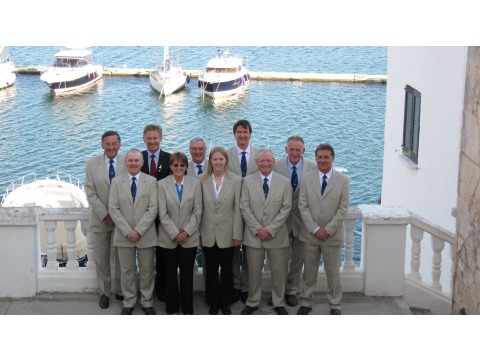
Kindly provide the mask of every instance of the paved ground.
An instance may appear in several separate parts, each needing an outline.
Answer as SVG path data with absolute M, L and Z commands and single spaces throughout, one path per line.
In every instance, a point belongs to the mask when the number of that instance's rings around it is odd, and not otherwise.
M 95 293 L 43 293 L 31 298 L 0 298 L 0 314 L 7 315 L 116 315 L 121 313 L 122 303 L 114 298 L 110 298 L 110 307 L 104 310 L 99 308 L 98 303 L 99 296 Z M 402 315 L 425 314 L 424 311 L 411 311 L 401 297 L 372 297 L 354 293 L 344 293 L 342 303 L 342 315 Z M 329 315 L 329 308 L 324 294 L 316 294 L 315 303 L 311 315 Z M 208 315 L 209 306 L 204 301 L 203 293 L 197 291 L 194 295 L 194 310 L 196 315 Z M 269 294 L 264 293 L 259 309 L 254 313 L 260 315 L 276 315 L 272 307 L 267 305 Z M 239 315 L 245 305 L 240 300 L 231 306 L 233 315 Z M 158 315 L 166 314 L 164 304 L 156 299 L 154 305 Z M 144 315 L 138 302 L 134 311 L 134 315 Z M 298 307 L 287 307 L 287 311 L 292 315 L 297 313 Z

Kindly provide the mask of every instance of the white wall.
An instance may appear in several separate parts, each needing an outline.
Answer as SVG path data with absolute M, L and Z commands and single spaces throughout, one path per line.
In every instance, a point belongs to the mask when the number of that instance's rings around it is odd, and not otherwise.
M 424 218 L 451 232 L 455 232 L 455 219 L 451 214 L 451 210 L 456 207 L 459 159 L 463 111 L 467 47 L 388 47 L 387 90 L 384 159 L 382 193 L 382 205 L 402 205 Z M 418 168 L 414 169 L 400 159 L 403 131 L 405 92 L 405 85 L 409 85 L 421 93 L 421 108 Z

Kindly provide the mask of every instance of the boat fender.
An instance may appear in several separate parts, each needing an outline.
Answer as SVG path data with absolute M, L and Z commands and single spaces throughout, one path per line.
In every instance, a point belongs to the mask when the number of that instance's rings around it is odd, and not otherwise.
M 245 80 L 243 76 L 241 79 L 241 85 L 244 86 L 245 82 Z
M 188 85 L 190 82 L 190 78 L 187 74 L 186 81 Z
M 246 75 L 247 80 L 250 80 L 250 75 L 248 72 Z
M 201 82 L 199 81 L 197 82 L 199 89 L 201 86 Z

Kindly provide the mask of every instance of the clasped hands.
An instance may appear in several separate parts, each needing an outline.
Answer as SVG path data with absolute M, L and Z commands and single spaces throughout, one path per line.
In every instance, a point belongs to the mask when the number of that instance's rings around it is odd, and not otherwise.
M 182 244 L 186 242 L 189 235 L 188 234 L 185 230 L 182 230 L 182 231 L 178 233 L 174 239 L 175 243 L 180 244 Z
M 314 235 L 318 240 L 323 241 L 327 239 L 330 235 L 329 234 L 326 230 L 325 228 L 320 228 L 315 231 Z
M 274 239 L 273 238 L 272 236 L 265 227 L 260 227 L 262 228 L 257 229 L 256 236 L 258 236 L 262 241 L 266 241 Z
M 134 243 L 138 242 L 140 240 L 141 236 L 135 229 L 132 229 L 127 236 L 127 239 Z

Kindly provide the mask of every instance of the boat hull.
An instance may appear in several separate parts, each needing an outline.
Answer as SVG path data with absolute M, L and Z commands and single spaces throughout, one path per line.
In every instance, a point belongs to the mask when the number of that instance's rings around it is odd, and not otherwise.
M 218 98 L 233 95 L 245 89 L 249 86 L 250 80 L 248 73 L 241 76 L 232 80 L 222 81 L 209 81 L 204 78 L 199 78 L 199 86 L 204 94 L 213 98 Z
M 5 63 L 1 63 L 0 66 L 0 89 L 3 89 L 13 85 L 16 80 L 16 70 L 14 66 L 9 62 Z
M 69 69 L 59 69 L 55 71 L 52 69 L 43 74 L 40 79 L 46 83 L 55 94 L 76 91 L 84 89 L 92 85 L 103 77 L 103 67 L 97 65 L 93 65 L 83 68 L 85 69 L 78 69 L 73 72 Z
M 150 73 L 149 77 L 150 85 L 162 96 L 167 96 L 175 93 L 185 88 L 187 81 L 187 76 L 182 73 L 170 74 L 166 76 L 160 73 Z

